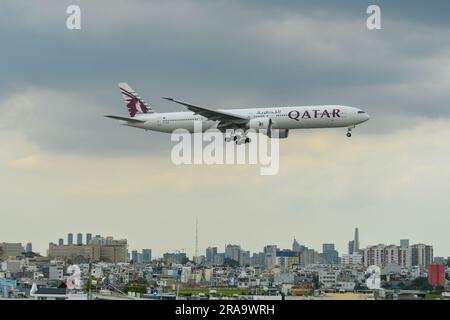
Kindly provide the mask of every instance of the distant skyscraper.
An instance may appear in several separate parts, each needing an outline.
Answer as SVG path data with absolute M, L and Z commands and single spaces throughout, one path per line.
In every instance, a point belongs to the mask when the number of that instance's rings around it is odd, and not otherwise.
M 360 250 L 359 233 L 359 229 L 357 228 L 355 228 L 354 235 L 354 239 L 348 242 L 348 254 L 351 254 L 356 253 Z
M 239 262 L 240 252 L 241 250 L 239 245 L 233 245 L 229 244 L 231 245 L 227 245 L 225 249 L 225 258 L 227 258 Z
M 206 250 L 206 262 L 209 264 L 214 264 L 214 260 L 216 255 L 217 255 L 217 247 L 208 247 Z
M 294 238 L 292 246 L 292 251 L 296 252 L 300 252 L 301 250 L 301 246 L 298 242 L 294 236 Z
M 348 254 L 350 255 L 354 253 L 354 241 L 352 240 L 348 242 Z
M 264 252 L 265 258 L 264 262 L 265 266 L 269 268 L 269 269 L 274 268 L 274 267 L 276 264 L 276 260 L 277 246 L 275 245 L 268 245 L 264 247 Z
M 26 252 L 28 253 L 32 252 L 32 243 L 30 242 L 29 241 L 26 245 Z
M 151 262 L 152 254 L 152 250 L 150 249 L 143 249 L 142 251 L 142 255 L 143 263 L 149 263 Z
M 92 234 L 91 233 L 87 233 L 86 236 L 86 244 L 90 244 L 89 243 L 92 239 Z
M 58 245 L 60 246 L 64 245 L 64 241 L 61 237 L 58 241 Z
M 77 236 L 77 245 L 82 245 L 83 243 L 82 241 L 83 237 L 82 233 L 78 233 Z
M 74 234 L 70 233 L 68 235 L 68 241 L 67 239 L 68 245 L 72 245 L 73 243 L 73 235 Z
M 196 223 L 195 238 L 195 257 L 199 256 L 198 255 L 198 218 L 196 218 Z
M 401 239 L 400 242 L 400 247 L 404 248 L 409 247 L 409 239 Z
M 354 241 L 354 252 L 358 252 L 360 248 L 359 237 L 359 229 L 357 228 L 355 228 Z
M 133 250 L 131 254 L 132 258 L 133 265 L 134 264 L 138 263 L 138 252 L 137 250 Z
M 335 250 L 335 244 L 329 243 L 325 244 L 323 244 L 323 252 L 321 255 L 321 256 L 326 263 L 333 264 L 338 264 L 339 256 L 338 251 Z
M 292 246 L 292 251 L 297 252 L 297 253 L 302 252 L 306 250 L 308 250 L 309 249 L 305 246 L 300 244 L 299 243 L 294 237 L 294 240 Z

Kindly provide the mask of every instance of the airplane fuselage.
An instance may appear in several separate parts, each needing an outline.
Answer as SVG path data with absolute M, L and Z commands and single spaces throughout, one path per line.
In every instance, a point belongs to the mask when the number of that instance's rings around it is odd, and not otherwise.
M 262 120 L 270 118 L 272 122 L 272 128 L 277 129 L 300 129 L 323 128 L 346 127 L 352 127 L 368 120 L 369 116 L 363 111 L 357 108 L 347 106 L 333 105 L 327 105 L 325 106 L 296 106 L 264 108 L 226 109 L 220 109 L 217 111 L 225 111 L 232 114 L 250 119 L 257 119 Z M 202 131 L 216 128 L 219 122 L 208 120 L 207 118 L 189 111 L 185 112 L 155 113 L 136 115 L 136 119 L 145 120 L 145 122 L 139 123 L 130 123 L 122 120 L 122 124 L 143 129 L 156 131 L 170 133 L 177 129 L 185 129 L 190 132 L 194 132 L 194 121 L 202 121 Z

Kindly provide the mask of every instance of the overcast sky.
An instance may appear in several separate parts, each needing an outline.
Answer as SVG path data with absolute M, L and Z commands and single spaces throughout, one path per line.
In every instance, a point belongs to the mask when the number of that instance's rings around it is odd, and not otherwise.
M 361 245 L 398 243 L 401 238 L 434 245 L 436 256 L 450 256 L 449 226 L 450 152 L 450 2 L 446 0 L 422 1 L 377 1 L 382 13 L 382 30 L 371 31 L 366 28 L 367 7 L 373 1 L 141 1 L 137 0 L 79 1 L 2 1 L 0 16 L 0 169 L 1 225 L 0 242 L 33 242 L 35 249 L 45 254 L 49 243 L 71 232 L 90 233 L 129 239 L 130 249 L 152 248 L 157 255 L 170 250 L 185 249 L 192 256 L 195 239 L 195 217 L 199 218 L 199 240 L 201 253 L 208 246 L 218 246 L 221 252 L 227 243 L 240 243 L 245 250 L 258 251 L 267 243 L 290 248 L 294 235 L 301 244 L 320 250 L 323 242 L 334 242 L 343 254 L 356 226 L 360 228 Z M 170 159 L 170 136 L 120 126 L 103 114 L 127 115 L 116 84 L 126 80 L 158 112 L 184 110 L 158 97 L 171 96 L 215 108 L 324 104 L 352 105 L 366 110 L 373 118 L 355 129 L 352 139 L 345 138 L 345 128 L 294 132 L 280 144 L 280 170 L 277 176 L 259 176 L 259 166 L 174 166 Z M 74 2 L 81 7 L 81 30 L 66 29 L 66 7 Z

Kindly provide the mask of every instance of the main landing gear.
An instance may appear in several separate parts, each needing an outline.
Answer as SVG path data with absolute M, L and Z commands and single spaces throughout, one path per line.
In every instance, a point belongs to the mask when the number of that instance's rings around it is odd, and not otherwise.
M 244 134 L 246 133 L 238 134 L 235 133 L 230 136 L 225 137 L 225 142 L 229 142 L 234 141 L 237 145 L 246 144 L 251 142 L 251 139 Z

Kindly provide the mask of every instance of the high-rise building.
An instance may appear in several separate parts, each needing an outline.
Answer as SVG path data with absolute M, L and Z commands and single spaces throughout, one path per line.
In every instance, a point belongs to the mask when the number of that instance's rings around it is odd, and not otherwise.
M 185 263 L 188 259 L 185 252 L 178 252 L 176 253 L 164 253 L 163 256 L 163 261 L 169 264 L 181 264 Z
M 225 254 L 223 253 L 217 253 L 214 258 L 214 260 L 213 264 L 219 266 L 224 264 L 225 258 Z
M 307 249 L 302 252 L 300 256 L 300 264 L 307 266 L 313 264 L 318 264 L 322 262 L 322 260 L 319 254 L 319 253 L 312 249 Z
M 295 237 L 294 238 L 292 246 L 292 251 L 297 252 L 301 252 L 301 246 L 298 241 L 297 241 Z
M 354 253 L 356 253 L 360 250 L 359 233 L 359 229 L 357 228 L 355 228 L 354 235 L 354 239 L 348 242 L 348 254 L 350 255 Z
M 143 263 L 150 263 L 152 258 L 152 250 L 150 249 L 143 249 L 142 252 L 142 257 Z
M 67 239 L 68 239 L 67 242 L 68 245 L 72 245 L 73 243 L 73 234 L 71 233 L 69 233 Z
M 297 252 L 295 253 L 300 253 L 304 251 L 304 250 L 308 250 L 308 247 L 305 246 L 300 244 L 296 239 L 295 237 L 292 245 L 292 251 Z
M 382 267 L 386 266 L 386 257 L 385 250 L 386 246 L 383 244 L 378 244 L 380 245 L 370 246 L 363 250 L 364 256 L 364 266 L 367 267 L 372 265 L 376 265 L 377 266 Z
M 404 247 L 409 247 L 409 239 L 401 239 L 400 242 L 400 247 L 406 248 Z
M 14 257 L 14 258 L 22 255 L 24 250 L 23 251 L 23 247 L 21 243 L 8 243 L 2 242 L 4 243 L 0 243 L 0 261 L 5 260 L 10 257 Z
M 217 247 L 208 247 L 206 250 L 206 263 L 209 264 L 214 264 L 214 259 L 217 254 Z
M 354 241 L 352 240 L 348 242 L 348 254 L 351 255 L 354 253 Z
M 26 245 L 26 253 L 31 253 L 32 251 L 32 243 L 30 242 L 29 241 Z
M 264 263 L 266 267 L 270 269 L 273 268 L 276 264 L 276 258 L 277 246 L 275 245 L 268 245 L 264 247 L 264 251 L 265 259 Z
M 250 251 L 239 250 L 239 262 L 240 266 L 246 266 L 251 264 Z
M 324 262 L 331 264 L 338 264 L 339 259 L 339 255 L 338 253 L 335 249 L 335 244 L 329 243 L 325 243 L 327 244 L 323 244 L 323 252 L 321 255 L 322 259 L 323 257 Z
M 428 265 L 428 283 L 433 286 L 445 286 L 446 282 L 445 275 L 445 265 L 443 264 L 433 264 L 433 263 Z
M 241 250 L 239 245 L 232 245 L 230 244 L 226 246 L 225 251 L 225 258 L 233 260 L 239 263 L 240 251 Z
M 60 246 L 64 245 L 64 241 L 61 237 L 58 241 L 58 245 Z
M 398 249 L 398 264 L 403 268 L 408 268 L 408 270 L 411 266 L 411 253 L 409 248 L 409 244 L 408 242 L 408 246 L 400 246 Z
M 260 253 L 253 253 L 251 264 L 254 266 L 264 266 L 265 258 L 265 254 L 262 252 L 258 252 Z
M 363 254 L 364 266 L 376 265 L 380 267 L 392 266 L 396 265 L 405 268 L 411 268 L 411 253 L 409 247 L 404 247 L 400 246 L 379 244 L 375 246 L 370 246 L 362 250 Z
M 92 239 L 91 243 L 87 245 L 73 245 L 73 238 L 68 237 L 68 240 L 72 240 L 72 244 L 68 245 L 50 243 L 48 252 L 48 256 L 52 259 L 72 260 L 73 261 L 82 259 L 87 262 L 96 262 L 100 261 L 113 263 L 126 262 L 128 261 L 127 240 L 124 239 L 120 240 L 115 240 L 111 237 L 106 238 L 108 239 L 98 238 Z
M 131 257 L 133 264 L 137 264 L 138 262 L 138 251 L 136 250 L 132 250 L 131 255 Z
M 354 248 L 353 252 L 358 252 L 360 248 L 359 235 L 359 229 L 357 228 L 355 228 L 354 241 Z
M 82 245 L 83 243 L 83 237 L 82 233 L 78 233 L 77 236 L 77 245 Z
M 411 252 L 411 265 L 420 267 L 422 269 L 426 269 L 433 261 L 433 247 L 429 245 L 421 244 L 416 244 L 409 247 Z
M 86 244 L 89 244 L 92 239 L 92 234 L 90 233 L 86 233 Z

